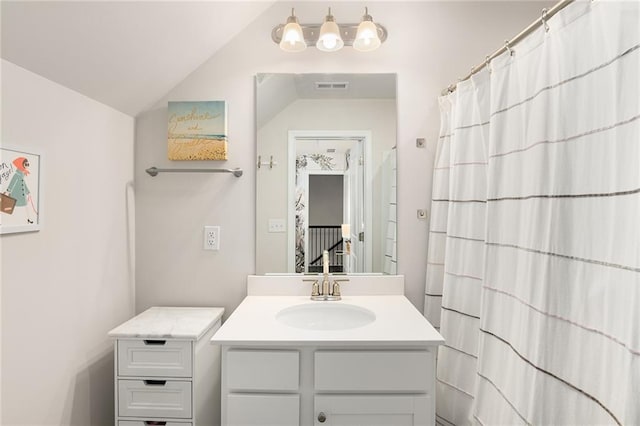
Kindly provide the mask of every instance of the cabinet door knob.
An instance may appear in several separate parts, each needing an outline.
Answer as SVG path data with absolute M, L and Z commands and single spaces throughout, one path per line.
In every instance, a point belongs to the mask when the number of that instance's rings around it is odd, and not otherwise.
M 318 415 L 318 420 L 320 423 L 324 423 L 326 420 L 326 416 L 324 412 L 320 412 Z

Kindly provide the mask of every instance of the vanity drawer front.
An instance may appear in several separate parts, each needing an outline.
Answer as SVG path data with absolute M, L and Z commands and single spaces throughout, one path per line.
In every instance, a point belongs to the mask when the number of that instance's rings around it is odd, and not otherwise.
M 162 418 L 190 418 L 192 413 L 192 385 L 191 381 L 141 380 L 118 380 L 118 398 L 119 416 Z
M 299 386 L 299 351 L 271 350 L 239 350 L 229 349 L 225 355 L 226 367 L 224 373 L 226 377 L 226 388 L 233 391 L 260 391 L 265 390 L 282 392 L 283 391 L 297 391 Z
M 137 340 L 118 340 L 118 375 L 125 376 L 166 377 L 183 377 L 187 378 L 192 376 L 192 342 L 188 341 L 135 339 Z
M 373 391 L 392 392 L 397 391 L 423 393 L 429 393 L 434 379 L 434 356 L 432 352 L 426 351 L 317 351 L 314 355 L 315 390 L 320 391 L 336 392 L 363 391 Z
M 189 422 L 160 421 L 155 420 L 139 421 L 122 421 L 122 420 L 118 422 L 118 426 L 193 426 L 193 423 Z
M 226 425 L 259 426 L 298 426 L 300 423 L 300 399 L 299 395 L 262 395 L 240 394 L 229 394 L 226 399 Z

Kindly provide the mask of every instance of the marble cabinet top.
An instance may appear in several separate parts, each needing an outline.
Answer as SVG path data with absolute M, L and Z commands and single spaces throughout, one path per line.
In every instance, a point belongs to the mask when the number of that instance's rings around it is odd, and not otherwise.
M 224 308 L 180 307 L 152 307 L 108 332 L 110 338 L 151 338 L 155 339 L 162 338 L 192 339 L 196 340 L 203 336 L 210 327 L 220 320 L 224 312 Z

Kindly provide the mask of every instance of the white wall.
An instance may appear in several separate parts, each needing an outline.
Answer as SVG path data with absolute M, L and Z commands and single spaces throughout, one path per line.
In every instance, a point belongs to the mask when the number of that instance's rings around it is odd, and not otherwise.
M 41 232 L 1 235 L 2 333 L 2 425 L 113 425 L 113 343 L 105 336 L 109 330 L 130 317 L 133 312 L 133 291 L 129 255 L 126 186 L 133 178 L 133 145 L 134 119 L 3 60 L 2 62 L 2 144 L 42 152 L 42 198 L 43 226 Z
M 281 52 L 269 38 L 273 26 L 286 20 L 293 5 L 301 22 L 319 22 L 326 13 L 326 2 L 278 2 L 274 5 L 174 89 L 151 110 L 138 116 L 136 137 L 137 243 L 137 310 L 160 304 L 225 306 L 229 314 L 245 296 L 246 276 L 255 270 L 255 103 L 254 74 L 266 72 L 294 73 L 315 72 L 398 73 L 398 271 L 405 275 L 407 297 L 422 310 L 426 262 L 428 222 L 417 220 L 416 210 L 430 207 L 432 164 L 439 124 L 437 98 L 442 88 L 449 85 L 535 19 L 549 2 L 374 2 L 368 5 L 370 14 L 388 28 L 388 41 L 377 51 L 364 54 L 348 48 L 329 54 L 310 49 L 298 54 Z M 162 175 L 151 179 L 143 170 L 151 165 L 171 167 L 184 166 L 166 160 L 166 101 L 171 100 L 227 100 L 229 108 L 229 161 L 215 165 L 244 168 L 245 174 L 239 179 L 226 175 Z M 333 15 L 340 21 L 358 21 L 363 13 L 363 3 L 339 2 L 332 7 Z M 202 227 L 207 224 L 222 226 L 220 252 L 202 251 Z M 427 137 L 427 149 L 415 148 L 415 138 Z M 212 166 L 207 163 L 192 163 L 189 167 Z

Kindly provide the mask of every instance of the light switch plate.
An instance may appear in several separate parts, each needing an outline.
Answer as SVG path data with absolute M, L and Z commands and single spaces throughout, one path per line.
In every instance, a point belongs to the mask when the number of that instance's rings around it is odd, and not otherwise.
M 286 232 L 286 223 L 284 219 L 269 219 L 268 222 L 268 232 L 271 233 L 282 233 Z

